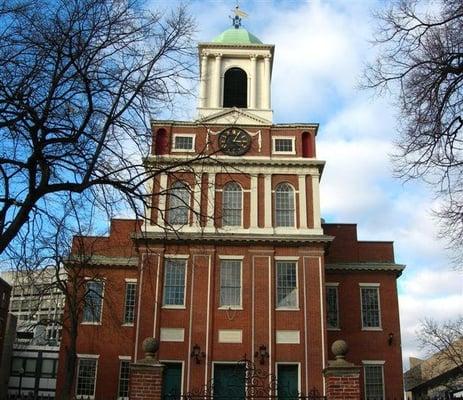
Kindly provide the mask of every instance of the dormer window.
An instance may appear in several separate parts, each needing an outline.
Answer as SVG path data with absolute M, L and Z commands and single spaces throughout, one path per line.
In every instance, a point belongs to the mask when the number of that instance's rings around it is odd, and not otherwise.
M 195 135 L 191 134 L 175 134 L 173 137 L 173 143 L 172 150 L 175 151 L 191 152 L 194 151 Z
M 240 68 L 231 68 L 226 71 L 224 77 L 224 88 L 223 107 L 230 107 L 247 108 L 247 75 L 245 71 Z

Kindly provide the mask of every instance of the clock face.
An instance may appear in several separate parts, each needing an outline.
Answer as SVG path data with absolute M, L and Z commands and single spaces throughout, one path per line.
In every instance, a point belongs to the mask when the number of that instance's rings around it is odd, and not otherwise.
M 249 149 L 251 145 L 251 138 L 249 134 L 243 130 L 239 128 L 225 128 L 219 135 L 218 139 L 219 149 L 225 154 L 235 156 L 239 156 L 245 154 Z

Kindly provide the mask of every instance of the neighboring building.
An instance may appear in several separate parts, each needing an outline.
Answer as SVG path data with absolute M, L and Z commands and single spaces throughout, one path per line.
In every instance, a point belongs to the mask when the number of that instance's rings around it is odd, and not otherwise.
M 50 268 L 42 270 L 24 273 L 18 272 L 8 272 L 1 275 L 14 287 L 10 301 L 10 311 L 17 319 L 16 334 L 11 361 L 8 392 L 12 394 L 33 394 L 37 396 L 55 397 L 57 366 L 61 333 L 61 328 L 64 304 L 64 296 L 56 287 L 54 279 L 55 268 Z
M 75 388 L 75 395 L 97 399 L 127 398 L 129 363 L 142 357 L 141 343 L 148 336 L 160 339 L 159 359 L 165 364 L 163 394 L 197 392 L 214 379 L 214 396 L 226 398 L 246 391 L 246 373 L 240 359 L 247 358 L 276 380 L 279 396 L 295 392 L 307 394 L 313 389 L 323 394 L 325 390 L 323 371 L 327 364 L 331 343 L 341 337 L 350 345 L 349 360 L 361 366 L 361 385 L 364 400 L 401 399 L 403 395 L 400 332 L 396 282 L 404 267 L 395 263 L 392 242 L 358 242 L 355 224 L 321 224 L 319 183 L 325 162 L 316 158 L 317 123 L 273 124 L 270 91 L 274 46 L 264 44 L 235 21 L 236 27 L 227 30 L 209 43 L 199 44 L 201 79 L 197 121 L 156 121 L 152 123 L 154 153 L 146 159 L 147 166 L 188 161 L 189 170 L 160 174 L 153 184 L 153 199 L 148 222 L 141 227 L 133 221 L 113 220 L 109 237 L 76 238 L 73 251 L 77 256 L 79 241 L 92 255 L 86 272 L 88 300 L 84 308 L 77 344 L 78 359 Z M 65 359 L 69 338 L 64 335 L 59 364 Z M 192 160 L 202 152 L 213 154 L 210 159 Z M 58 387 L 62 385 L 65 371 L 59 370 Z
M 427 359 L 423 360 L 411 357 L 410 360 L 410 368 L 404 375 L 405 390 L 407 391 L 407 400 L 445 400 L 457 398 L 463 398 L 463 337 L 449 345 L 450 350 L 444 350 L 435 354 Z

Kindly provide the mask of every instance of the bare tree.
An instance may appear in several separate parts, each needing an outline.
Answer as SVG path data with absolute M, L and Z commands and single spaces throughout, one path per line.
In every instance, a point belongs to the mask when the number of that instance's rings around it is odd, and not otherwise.
M 194 77 L 192 35 L 195 25 L 183 7 L 170 14 L 146 11 L 141 0 L 15 0 L 0 2 L 0 172 L 0 254 L 9 248 L 28 245 L 49 222 L 50 215 L 64 215 L 64 205 L 72 192 L 109 214 L 130 206 L 137 216 L 142 216 L 150 195 L 144 186 L 159 173 L 183 164 L 144 167 L 142 159 L 148 154 L 151 141 L 150 120 L 162 110 L 172 106 L 175 95 L 188 93 L 188 81 Z
M 405 179 L 421 178 L 430 183 L 445 206 L 437 213 L 443 220 L 445 228 L 442 233 L 456 250 L 460 250 L 463 238 L 463 118 L 462 113 L 463 95 L 463 3 L 459 0 L 449 0 L 441 2 L 429 2 L 414 0 L 397 0 L 385 11 L 377 14 L 378 32 L 375 43 L 379 48 L 377 60 L 366 68 L 364 86 L 390 92 L 395 98 L 400 114 L 400 121 L 395 158 L 396 174 Z
M 406 386 L 410 388 L 418 388 L 415 390 L 424 390 L 422 395 L 440 398 L 446 394 L 452 394 L 463 390 L 463 317 L 461 316 L 456 319 L 442 322 L 438 322 L 431 319 L 427 319 L 422 322 L 420 328 L 417 332 L 417 340 L 420 348 L 428 357 L 409 370 L 405 375 Z

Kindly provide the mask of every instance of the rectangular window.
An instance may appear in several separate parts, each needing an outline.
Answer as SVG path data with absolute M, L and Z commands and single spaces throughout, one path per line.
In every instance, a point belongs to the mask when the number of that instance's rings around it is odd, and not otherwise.
M 220 279 L 221 283 L 220 290 L 220 307 L 241 307 L 241 261 L 237 260 L 221 260 L 220 271 Z
M 89 397 L 93 398 L 95 394 L 95 383 L 96 377 L 97 359 L 91 358 L 80 358 L 78 362 L 77 380 L 76 389 L 76 395 L 82 397 Z
M 379 288 L 375 286 L 376 287 L 361 287 L 361 301 L 362 323 L 362 328 L 381 328 L 380 314 L 379 293 Z
M 297 272 L 296 271 L 297 263 L 292 261 L 276 261 L 276 275 L 277 297 L 276 301 L 277 303 L 277 308 L 297 308 L 298 306 Z
M 163 304 L 167 306 L 184 306 L 185 281 L 186 259 L 165 259 L 164 293 Z
M 126 282 L 125 288 L 125 292 L 124 315 L 124 324 L 134 324 L 135 312 L 136 290 L 136 282 Z
M 84 304 L 83 318 L 83 322 L 92 323 L 97 323 L 101 322 L 102 311 L 103 297 L 103 289 L 104 283 L 101 281 L 88 281 L 86 285 L 86 290 Z
M 369 365 L 364 365 L 364 371 L 365 393 L 365 400 L 384 400 L 384 394 L 383 371 L 383 366 L 381 365 L 367 364 Z
M 326 285 L 326 290 L 327 324 L 327 329 L 335 329 L 339 328 L 338 300 L 338 290 L 337 286 Z
M 52 378 L 56 378 L 57 364 L 57 360 L 55 359 L 43 359 L 42 362 L 42 367 L 41 372 L 43 377 Z
M 174 135 L 174 144 L 173 149 L 176 150 L 190 151 L 194 150 L 194 136 L 192 135 Z
M 287 138 L 281 137 L 277 138 L 273 138 L 273 152 L 276 153 L 293 154 L 295 153 L 294 144 L 294 138 L 292 137 Z
M 129 385 L 129 369 L 130 361 L 128 360 L 121 360 L 120 363 L 119 378 L 118 395 L 118 399 L 128 399 Z

